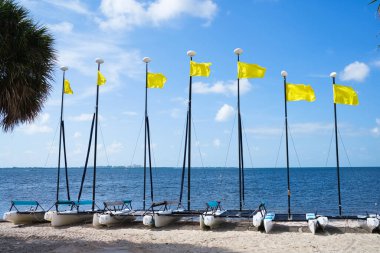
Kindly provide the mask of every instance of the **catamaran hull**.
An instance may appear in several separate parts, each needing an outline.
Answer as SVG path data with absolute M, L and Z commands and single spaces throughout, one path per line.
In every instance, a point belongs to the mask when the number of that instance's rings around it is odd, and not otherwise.
M 266 233 L 270 233 L 272 231 L 274 223 L 273 220 L 264 219 L 263 224 L 264 222 L 264 228 Z
M 180 220 L 180 217 L 172 216 L 163 214 L 155 213 L 154 216 L 154 226 L 158 228 L 159 227 L 163 227 L 178 221 Z
M 108 226 L 108 227 L 125 223 L 133 222 L 136 218 L 134 216 L 126 214 L 116 214 L 108 213 L 106 214 L 94 214 L 94 218 L 93 223 L 94 226 Z M 97 216 L 97 222 L 95 225 L 95 216 Z
M 86 213 L 66 212 L 58 212 L 54 211 L 49 214 L 51 223 L 51 226 L 56 227 L 64 226 L 68 225 L 72 225 L 76 224 L 81 223 L 91 222 L 91 219 L 93 219 L 93 213 Z
M 204 225 L 212 229 L 218 227 L 225 222 L 225 218 L 215 216 L 207 215 L 203 215 L 203 221 Z
M 254 227 L 259 228 L 263 226 L 263 222 L 265 214 L 265 212 L 261 213 L 263 212 L 258 212 L 253 216 L 252 223 Z
M 309 229 L 313 235 L 314 234 L 315 234 L 317 229 L 318 223 L 317 219 L 310 219 L 308 221 L 308 225 Z
M 321 217 L 317 217 L 318 226 L 324 231 L 326 227 L 328 224 L 328 218 L 324 216 L 319 216 Z
M 44 217 L 45 212 L 44 211 L 40 212 L 22 212 L 22 213 L 15 211 L 10 211 L 5 213 L 4 212 L 3 219 L 10 222 L 11 222 L 16 225 L 24 224 L 28 224 L 41 222 L 45 222 Z
M 379 219 L 374 217 L 369 217 L 371 218 L 367 218 L 366 223 L 367 230 L 372 233 L 379 227 L 380 223 Z

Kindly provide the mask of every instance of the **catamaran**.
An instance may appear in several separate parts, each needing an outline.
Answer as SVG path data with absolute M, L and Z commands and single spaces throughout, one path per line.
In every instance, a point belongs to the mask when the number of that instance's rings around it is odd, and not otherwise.
M 132 205 L 132 200 L 121 200 L 123 201 L 118 201 L 104 202 L 104 212 L 100 213 L 95 213 L 93 216 L 93 226 L 96 227 L 106 226 L 109 227 L 121 224 L 133 222 L 136 218 L 137 212 L 133 210 Z
M 77 223 L 89 222 L 93 217 L 94 213 L 98 213 L 99 211 L 95 209 L 96 205 L 95 200 L 96 170 L 97 154 L 97 140 L 98 118 L 99 86 L 104 84 L 106 80 L 100 71 L 100 66 L 105 60 L 98 58 L 96 62 L 98 66 L 97 85 L 96 102 L 95 112 L 93 115 L 88 150 L 80 189 L 77 201 L 71 201 L 69 193 L 68 180 L 66 180 L 67 184 L 68 200 L 59 200 L 58 189 L 59 191 L 59 185 L 57 185 L 57 199 L 55 205 L 55 210 L 49 210 L 45 215 L 45 220 L 51 221 L 51 225 L 54 227 L 76 224 Z M 92 187 L 93 189 L 92 200 L 81 200 L 81 195 L 85 178 L 87 167 L 91 144 L 94 125 L 95 122 L 95 133 L 94 156 L 94 168 L 93 183 Z M 84 205 L 91 205 L 91 209 L 83 210 L 81 207 Z M 68 67 L 62 67 L 61 70 L 66 71 Z M 68 207 L 64 210 L 61 210 L 62 206 Z
M 3 221 L 4 220 L 14 223 L 16 225 L 33 223 L 40 222 L 45 222 L 44 217 L 45 211 L 40 204 L 36 201 L 27 201 L 13 200 L 15 201 L 11 201 L 11 206 L 9 211 L 4 213 L 3 217 Z M 27 206 L 28 208 L 20 210 L 21 205 L 22 206 Z
M 213 229 L 218 227 L 225 222 L 226 222 L 226 218 L 222 216 L 225 214 L 227 210 L 221 208 L 220 201 L 211 201 L 207 203 L 206 204 L 207 207 L 205 212 L 201 214 L 199 218 L 200 220 L 200 226 L 202 229 L 207 228 Z

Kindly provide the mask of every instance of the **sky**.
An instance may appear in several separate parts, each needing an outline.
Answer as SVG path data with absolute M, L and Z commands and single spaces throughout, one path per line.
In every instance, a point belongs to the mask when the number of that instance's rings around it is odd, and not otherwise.
M 100 57 L 105 60 L 100 69 L 108 82 L 100 87 L 99 110 L 98 165 L 126 166 L 143 163 L 145 72 L 144 56 L 150 57 L 149 71 L 166 75 L 167 81 L 163 89 L 148 89 L 148 106 L 154 167 L 182 165 L 183 137 L 186 115 L 189 78 L 189 57 L 185 54 L 189 50 L 196 51 L 195 62 L 212 62 L 210 77 L 193 77 L 193 130 L 192 165 L 202 167 L 238 167 L 236 112 L 237 103 L 236 88 L 236 56 L 232 51 L 238 47 L 243 49 L 240 61 L 258 64 L 268 69 L 263 79 L 241 79 L 241 110 L 244 132 L 244 158 L 246 167 L 282 167 L 286 166 L 284 132 L 284 100 L 282 70 L 288 71 L 288 83 L 311 84 L 317 97 L 315 102 L 288 102 L 290 167 L 335 167 L 335 142 L 333 138 L 334 117 L 331 72 L 337 72 L 337 84 L 353 86 L 359 96 L 360 106 L 337 105 L 341 166 L 380 166 L 380 84 L 380 59 L 379 44 L 380 20 L 376 13 L 377 5 L 368 5 L 369 0 L 354 1 L 328 0 L 313 1 L 295 0 L 145 0 L 104 0 L 90 1 L 68 0 L 18 0 L 19 4 L 28 9 L 33 20 L 47 27 L 54 37 L 58 60 L 54 73 L 53 89 L 39 117 L 32 123 L 17 126 L 11 133 L 0 132 L 0 167 L 56 167 L 58 158 L 58 135 L 62 82 L 62 71 L 58 68 L 64 64 L 70 69 L 65 73 L 75 94 L 64 96 L 64 114 L 68 165 L 73 167 L 84 166 L 92 118 L 95 106 L 97 66 L 94 59 Z

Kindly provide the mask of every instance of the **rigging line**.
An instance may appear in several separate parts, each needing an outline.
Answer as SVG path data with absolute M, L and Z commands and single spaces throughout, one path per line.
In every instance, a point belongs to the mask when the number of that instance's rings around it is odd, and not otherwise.
M 51 152 L 55 139 L 57 133 L 58 127 L 60 124 L 60 123 L 58 124 L 57 125 L 53 139 L 51 144 L 49 150 L 46 161 L 45 160 L 45 164 L 44 166 L 45 168 L 47 164 L 50 156 Z
M 344 144 L 343 139 L 341 136 L 339 129 L 338 130 L 338 134 L 344 150 L 349 164 L 349 167 L 352 168 L 352 167 L 348 154 Z
M 110 167 L 109 158 L 107 152 L 107 146 L 105 144 L 103 133 L 100 122 L 99 123 L 99 127 L 101 135 L 104 148 L 104 150 L 107 162 L 107 167 Z
M 242 121 L 243 132 L 246 140 L 246 144 L 248 149 L 248 153 L 250 158 L 251 164 L 251 168 L 253 168 L 253 162 L 251 153 L 249 145 L 247 136 L 245 130 L 243 122 Z
M 331 139 L 330 138 L 330 143 L 327 155 L 326 164 L 325 162 L 325 167 L 327 167 L 330 153 L 333 139 L 334 133 L 334 128 L 332 128 Z
M 138 143 L 141 133 L 142 127 L 144 122 L 144 118 L 146 117 L 144 117 L 141 122 L 141 124 L 139 132 L 135 145 L 131 161 L 130 166 L 132 167 L 133 162 L 135 155 Z
M 278 161 L 281 148 L 282 142 L 283 137 L 285 129 L 285 122 L 284 120 L 284 124 L 283 126 L 281 135 L 280 142 L 278 150 L 275 164 L 275 168 L 277 168 Z
M 203 168 L 204 166 L 201 150 L 200 149 L 199 140 L 198 140 L 196 131 L 195 124 L 193 118 L 195 117 L 192 117 L 191 121 L 192 121 L 194 132 L 196 139 L 197 142 L 196 142 L 198 149 L 199 153 L 202 166 Z
M 184 136 L 186 125 L 186 124 L 185 122 L 182 134 L 180 147 L 177 161 L 177 166 L 175 167 L 179 167 L 179 164 L 181 155 L 183 142 Z
M 235 126 L 237 113 L 235 113 L 235 115 L 232 128 L 231 132 L 228 146 L 227 151 L 225 162 L 224 166 L 225 168 L 227 163 L 229 152 L 230 146 L 233 134 L 234 126 Z
M 297 151 L 295 147 L 295 145 L 291 132 L 290 127 L 287 129 L 289 129 L 289 133 L 292 141 L 293 147 L 293 148 L 295 152 L 299 167 L 301 168 L 301 166 L 299 158 Z

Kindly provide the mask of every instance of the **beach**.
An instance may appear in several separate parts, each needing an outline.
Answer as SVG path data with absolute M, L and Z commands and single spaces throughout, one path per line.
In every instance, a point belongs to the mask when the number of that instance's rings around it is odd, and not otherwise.
M 264 252 L 380 252 L 380 233 L 371 234 L 360 228 L 352 221 L 332 221 L 325 231 L 315 235 L 311 234 L 307 228 L 306 223 L 294 222 L 280 223 L 271 234 L 266 234 L 257 230 L 251 226 L 248 221 L 239 223 L 231 222 L 220 228 L 210 231 L 202 231 L 197 222 L 183 222 L 161 229 L 144 227 L 140 221 L 120 227 L 95 229 L 91 224 L 59 228 L 50 227 L 49 223 L 19 226 L 6 222 L 0 222 L 0 252 L 54 252 L 58 253 L 69 252 L 124 252 L 128 253 L 153 252 Z

